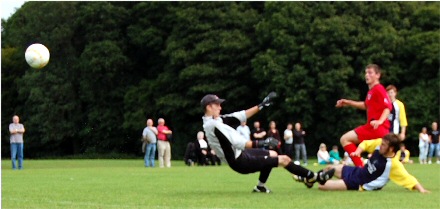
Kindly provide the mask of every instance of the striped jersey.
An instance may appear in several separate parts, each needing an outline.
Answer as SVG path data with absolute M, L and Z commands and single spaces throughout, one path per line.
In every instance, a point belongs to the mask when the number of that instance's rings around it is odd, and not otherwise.
M 388 117 L 388 119 L 390 122 L 390 132 L 395 133 L 393 134 L 398 134 L 401 132 L 400 127 L 404 127 L 408 126 L 405 108 L 403 103 L 397 99 L 392 103 L 393 107 Z

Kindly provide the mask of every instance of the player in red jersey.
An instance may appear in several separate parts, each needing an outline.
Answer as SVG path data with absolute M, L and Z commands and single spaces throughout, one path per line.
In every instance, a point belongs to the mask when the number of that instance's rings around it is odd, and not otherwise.
M 340 142 L 346 152 L 351 156 L 353 163 L 357 166 L 363 167 L 363 163 L 360 157 L 350 155 L 357 150 L 356 145 L 365 140 L 381 138 L 389 133 L 390 124 L 388 119 L 387 119 L 392 109 L 392 105 L 385 89 L 381 83 L 380 85 L 381 70 L 379 66 L 375 64 L 370 64 L 366 66 L 365 73 L 365 79 L 369 89 L 367 96 L 365 101 L 356 101 L 345 99 L 337 100 L 336 107 L 342 107 L 349 106 L 368 111 L 367 112 L 367 123 L 356 128 L 346 133 L 341 137 Z

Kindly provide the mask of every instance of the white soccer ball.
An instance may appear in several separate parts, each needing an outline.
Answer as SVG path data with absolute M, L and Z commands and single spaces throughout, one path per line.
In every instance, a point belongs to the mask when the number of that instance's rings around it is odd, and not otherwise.
M 26 61 L 31 67 L 36 69 L 40 69 L 47 65 L 49 61 L 50 57 L 50 55 L 49 51 L 44 45 L 38 43 L 34 44 L 33 44 L 28 47 L 25 53 L 25 57 Z

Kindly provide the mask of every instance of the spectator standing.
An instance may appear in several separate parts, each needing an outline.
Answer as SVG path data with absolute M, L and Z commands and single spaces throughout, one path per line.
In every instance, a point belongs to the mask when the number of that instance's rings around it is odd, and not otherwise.
M 284 150 L 285 154 L 291 158 L 293 158 L 293 133 L 292 131 L 293 127 L 292 123 L 288 123 L 286 130 L 284 132 L 284 137 L 283 137 L 285 141 L 284 146 Z
M 389 85 L 386 89 L 388 95 L 392 103 L 393 108 L 392 108 L 388 117 L 388 118 L 390 122 L 390 132 L 398 135 L 399 137 L 402 141 L 405 139 L 406 135 L 406 129 L 408 125 L 407 120 L 406 113 L 404 105 L 400 100 L 396 99 L 397 93 L 397 88 L 393 85 Z
M 429 144 L 429 136 L 427 133 L 427 128 L 425 127 L 423 127 L 421 133 L 419 133 L 419 149 L 420 153 L 419 154 L 419 160 L 420 164 L 426 164 L 427 162 L 427 156 Z
M 143 132 L 143 136 L 144 142 L 146 145 L 145 157 L 144 158 L 145 167 L 155 167 L 155 157 L 157 141 L 156 135 L 157 137 L 158 132 L 157 128 L 153 126 L 153 122 L 154 123 L 152 119 L 148 119 L 146 125 L 147 123 L 147 127 L 144 128 Z
M 265 137 L 267 133 L 266 132 L 262 127 L 261 129 L 260 123 L 259 121 L 255 121 L 254 124 L 254 128 L 251 133 L 251 137 L 252 141 L 261 140 L 263 140 Z
M 249 128 L 246 124 L 246 121 L 241 122 L 241 125 L 236 128 L 236 129 L 240 134 L 241 135 L 246 139 L 249 140 L 251 140 L 250 135 L 251 137 L 251 132 Z
M 16 161 L 18 157 L 18 169 L 23 169 L 23 164 L 24 156 L 23 149 L 24 145 L 23 136 L 25 129 L 23 124 L 19 123 L 19 117 L 15 114 L 12 119 L 13 123 L 9 124 L 10 140 L 11 155 L 12 165 L 12 169 L 15 170 L 17 169 L 16 165 Z
M 280 151 L 281 143 L 281 137 L 279 132 L 277 128 L 276 129 L 276 125 L 275 121 L 270 121 L 269 125 L 269 129 L 267 133 L 267 137 L 272 137 L 278 140 L 279 142 L 278 146 L 275 148 L 272 149 L 276 151 L 277 151 L 277 153 L 281 154 L 281 149 Z
M 296 123 L 295 124 L 295 128 L 293 132 L 293 141 L 295 149 L 295 164 L 300 164 L 300 153 L 301 153 L 304 164 L 305 165 L 307 165 L 307 157 L 306 148 L 304 140 L 304 137 L 306 133 L 302 128 L 300 123 L 298 122 Z
M 158 140 L 157 145 L 158 149 L 159 167 L 162 168 L 165 166 L 169 168 L 171 167 L 171 148 L 169 140 L 167 139 L 167 135 L 173 134 L 172 133 L 172 131 L 165 125 L 165 121 L 162 117 L 158 119 L 158 124 L 157 128 L 158 130 L 158 134 L 157 136 Z
M 437 158 L 436 164 L 440 164 L 440 142 L 439 144 L 440 139 L 437 122 L 433 122 L 432 125 L 432 129 L 429 134 L 429 138 L 430 146 L 429 151 L 428 164 L 431 164 L 432 162 L 432 157 L 435 155 Z

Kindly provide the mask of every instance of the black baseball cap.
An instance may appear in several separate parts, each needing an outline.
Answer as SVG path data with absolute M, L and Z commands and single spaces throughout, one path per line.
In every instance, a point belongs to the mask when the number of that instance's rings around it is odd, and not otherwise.
M 214 103 L 220 104 L 226 100 L 222 99 L 221 99 L 217 96 L 212 94 L 208 94 L 204 96 L 201 101 L 201 105 L 204 109 L 207 105 Z

